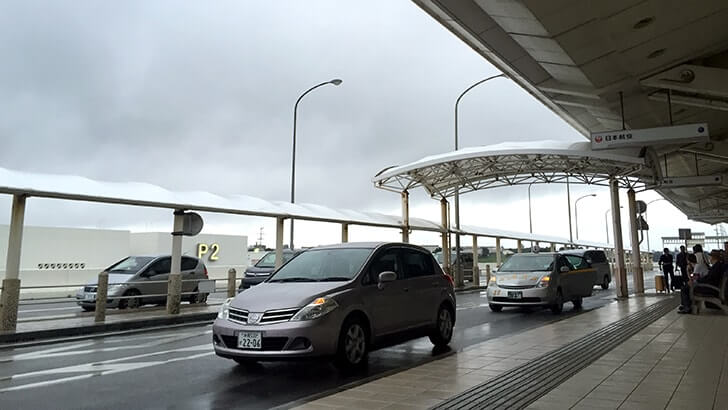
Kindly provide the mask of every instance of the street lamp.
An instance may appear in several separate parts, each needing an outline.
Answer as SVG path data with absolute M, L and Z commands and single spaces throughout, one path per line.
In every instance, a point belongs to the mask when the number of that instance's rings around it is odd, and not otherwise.
M 607 217 L 609 212 L 611 212 L 611 208 L 610 208 L 606 210 L 605 215 L 605 222 L 606 234 L 607 239 L 606 241 L 608 245 L 609 243 L 609 228 L 608 219 Z M 620 209 L 622 209 L 625 207 L 621 206 L 620 205 Z
M 535 182 L 531 182 L 528 186 L 528 197 L 529 217 L 529 231 L 532 235 L 533 232 L 532 227 L 532 217 L 531 198 L 531 188 L 534 183 Z
M 499 77 L 507 77 L 503 74 L 498 74 L 481 80 L 473 84 L 467 88 L 456 98 L 454 118 L 455 134 L 454 133 L 455 141 L 455 150 L 457 151 L 459 148 L 458 121 L 458 111 L 459 103 L 465 94 L 475 87 L 486 82 Z M 455 214 L 455 227 L 459 232 L 460 226 L 459 192 L 459 190 L 456 190 L 454 198 Z M 455 236 L 456 240 L 456 260 L 460 262 L 460 234 L 457 232 Z M 461 264 L 458 262 L 457 274 L 456 278 L 459 283 L 462 279 L 462 271 Z
M 645 213 L 645 220 L 647 220 L 647 205 L 648 205 L 654 202 L 660 201 L 664 201 L 667 199 L 662 198 L 658 198 L 647 203 L 646 205 L 644 215 Z M 650 241 L 650 236 L 649 231 L 648 229 L 647 238 L 647 242 L 648 252 L 651 252 Z
M 578 218 L 578 202 L 582 199 L 589 197 L 594 197 L 597 195 L 595 194 L 587 194 L 576 199 L 575 203 L 574 204 L 575 220 L 576 232 L 576 236 L 577 242 L 579 239 Z
M 291 184 L 290 202 L 295 204 L 295 173 L 296 151 L 296 141 L 297 119 L 297 109 L 300 102 L 306 95 L 315 89 L 330 84 L 336 86 L 340 85 L 343 81 L 340 79 L 332 79 L 332 80 L 320 83 L 306 90 L 296 101 L 294 108 L 293 133 L 292 154 Z M 289 245 L 292 250 L 294 247 L 294 220 L 291 218 L 290 227 L 290 241 Z

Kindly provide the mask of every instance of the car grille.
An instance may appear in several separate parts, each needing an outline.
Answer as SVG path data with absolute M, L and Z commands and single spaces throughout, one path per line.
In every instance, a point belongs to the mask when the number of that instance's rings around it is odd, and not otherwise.
M 97 292 L 97 287 L 86 286 L 85 288 L 84 286 L 84 292 Z
M 299 311 L 299 308 L 289 308 L 287 309 L 271 310 L 264 312 L 262 317 L 260 320 L 259 325 L 264 325 L 280 323 L 288 321 Z M 231 308 L 229 310 L 229 320 L 236 323 L 248 325 L 248 317 L 249 311 Z
M 230 321 L 242 324 L 247 324 L 248 316 L 248 311 L 231 308 L 229 308 L 228 317 Z
M 285 309 L 266 311 L 261 319 L 260 324 L 271 324 L 284 322 L 288 321 L 298 312 L 299 308 L 289 308 Z
M 283 350 L 285 346 L 288 341 L 288 337 L 262 337 L 261 344 L 261 349 L 239 349 L 239 350 L 274 351 L 279 351 Z M 234 349 L 238 349 L 237 344 L 237 340 L 238 340 L 236 336 L 221 336 L 222 340 L 226 347 Z
M 498 285 L 499 288 L 508 289 L 528 289 L 533 288 L 537 285 L 521 285 L 523 286 L 515 285 Z

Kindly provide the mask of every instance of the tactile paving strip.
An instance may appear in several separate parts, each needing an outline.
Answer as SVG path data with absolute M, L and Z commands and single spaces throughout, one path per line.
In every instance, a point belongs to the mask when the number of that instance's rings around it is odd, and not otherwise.
M 550 391 L 647 326 L 677 307 L 680 298 L 673 297 L 656 303 L 640 311 L 626 317 L 562 347 L 547 353 L 447 400 L 433 409 L 522 409 Z

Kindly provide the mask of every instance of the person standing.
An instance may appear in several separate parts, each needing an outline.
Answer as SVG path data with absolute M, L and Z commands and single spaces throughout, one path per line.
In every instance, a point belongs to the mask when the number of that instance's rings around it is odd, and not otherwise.
M 688 265 L 687 254 L 685 246 L 680 246 L 680 251 L 676 258 L 676 264 L 680 271 L 680 278 L 682 279 L 676 287 L 681 289 L 683 285 L 687 284 L 689 279 L 688 274 Z
M 674 278 L 674 274 L 673 257 L 668 248 L 664 248 L 663 253 L 659 260 L 659 266 L 663 272 L 665 283 L 665 289 L 668 293 L 672 290 L 671 286 L 673 283 Z

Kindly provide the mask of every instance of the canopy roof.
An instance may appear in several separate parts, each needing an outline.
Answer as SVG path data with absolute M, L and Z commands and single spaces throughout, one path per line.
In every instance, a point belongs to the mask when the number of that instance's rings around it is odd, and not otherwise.
M 623 188 L 654 183 L 655 175 L 639 155 L 639 150 L 624 150 L 592 151 L 588 141 L 573 142 L 545 140 L 530 142 L 506 142 L 494 145 L 468 148 L 424 158 L 406 165 L 387 168 L 372 178 L 375 186 L 386 189 L 403 191 L 422 186 L 431 196 L 448 197 L 458 192 L 467 192 L 504 186 L 535 183 L 551 183 L 566 182 L 567 176 L 572 181 L 588 184 L 607 185 L 611 177 L 617 179 Z
M 335 209 L 320 205 L 267 200 L 245 195 L 222 196 L 203 191 L 185 192 L 174 192 L 152 184 L 132 182 L 110 182 L 98 181 L 78 176 L 61 175 L 21 172 L 0 168 L 0 193 L 25 195 L 37 197 L 173 209 L 255 216 L 293 218 L 294 219 L 402 229 L 403 225 L 400 216 L 344 209 Z M 461 230 L 464 234 L 559 243 L 568 243 L 569 239 L 479 227 L 468 227 Z M 443 229 L 438 223 L 420 218 L 409 218 L 409 228 L 415 230 L 439 232 Z M 580 245 L 608 248 L 609 244 L 585 241 L 577 241 Z

